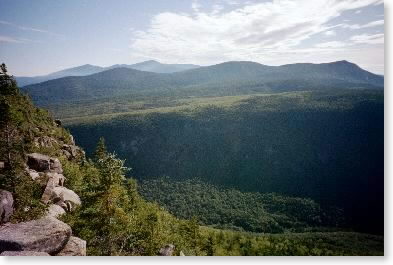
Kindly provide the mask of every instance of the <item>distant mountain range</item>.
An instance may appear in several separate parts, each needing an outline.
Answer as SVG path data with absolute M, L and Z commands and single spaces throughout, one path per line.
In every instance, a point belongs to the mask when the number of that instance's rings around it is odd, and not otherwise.
M 172 73 L 158 73 L 136 70 L 129 67 L 119 67 L 85 76 L 74 76 L 60 78 L 24 87 L 25 91 L 39 104 L 50 104 L 116 97 L 131 96 L 139 96 L 143 97 L 154 96 L 214 96 L 248 94 L 258 92 L 276 92 L 306 90 L 315 90 L 335 88 L 349 88 L 353 89 L 360 88 L 384 88 L 384 77 L 371 73 L 348 61 L 341 61 L 329 63 L 317 64 L 306 63 L 277 66 L 269 66 L 246 61 L 244 62 L 230 62 Z M 145 69 L 152 69 L 159 64 L 146 62 L 136 66 Z M 171 69 L 179 69 L 179 65 L 174 65 Z M 85 68 L 83 72 L 87 73 L 89 69 Z M 90 71 L 95 71 L 91 67 Z
M 151 60 L 129 65 L 125 64 L 118 64 L 107 67 L 102 67 L 88 64 L 76 67 L 66 69 L 46 75 L 41 76 L 29 77 L 16 77 L 19 86 L 22 87 L 28 85 L 39 83 L 59 78 L 70 76 L 85 76 L 101 72 L 112 69 L 119 68 L 127 68 L 158 73 L 172 73 L 186 70 L 193 69 L 200 67 L 201 66 L 190 64 L 165 64 L 152 60 Z

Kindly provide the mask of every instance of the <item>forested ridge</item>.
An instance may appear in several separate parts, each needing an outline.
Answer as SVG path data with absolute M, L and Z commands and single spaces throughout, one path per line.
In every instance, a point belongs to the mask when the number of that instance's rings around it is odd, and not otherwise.
M 110 102 L 113 97 L 127 97 L 133 99 L 142 99 L 158 97 L 203 97 L 244 95 L 256 93 L 266 93 L 311 90 L 342 89 L 346 88 L 357 89 L 374 89 L 379 90 L 383 88 L 384 80 L 383 76 L 373 74 L 352 63 L 345 61 L 317 64 L 294 64 L 278 66 L 269 66 L 247 61 L 243 62 L 229 62 L 173 73 L 157 73 L 137 70 L 124 67 L 116 68 L 86 76 L 69 76 L 27 86 L 22 89 L 31 96 L 34 101 L 42 106 L 74 102 L 105 99 Z

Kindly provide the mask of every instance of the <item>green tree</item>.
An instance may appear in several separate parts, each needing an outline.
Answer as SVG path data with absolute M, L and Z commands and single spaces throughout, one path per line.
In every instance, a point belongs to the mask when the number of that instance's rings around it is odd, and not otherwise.
M 13 77 L 8 75 L 6 67 L 4 63 L 0 65 L 0 147 L 0 160 L 4 161 L 6 166 L 2 175 L 0 171 L 0 188 L 2 187 L 15 193 L 15 187 L 18 182 L 18 175 L 23 163 L 23 155 L 24 147 L 23 134 L 21 131 L 24 124 L 24 120 L 23 113 L 18 108 L 20 97 L 19 90 Z
M 105 139 L 102 137 L 101 137 L 98 142 L 96 148 L 96 149 L 94 153 L 94 157 L 95 161 L 97 161 L 104 158 L 108 154 L 107 149 L 105 143 Z

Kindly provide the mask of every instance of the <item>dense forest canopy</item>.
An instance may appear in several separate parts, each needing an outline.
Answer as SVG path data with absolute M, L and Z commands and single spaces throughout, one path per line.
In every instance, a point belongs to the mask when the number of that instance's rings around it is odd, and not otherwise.
M 90 152 L 99 137 L 105 136 L 110 150 L 116 150 L 122 157 L 126 157 L 133 169 L 133 175 L 140 179 L 168 176 L 172 179 L 181 180 L 196 177 L 207 182 L 244 191 L 273 192 L 292 196 L 312 198 L 323 206 L 337 206 L 343 209 L 348 220 L 356 230 L 383 233 L 383 91 L 365 90 L 329 90 L 321 92 L 297 92 L 269 95 L 251 96 L 237 100 L 211 102 L 206 105 L 199 103 L 188 107 L 158 108 L 145 113 L 141 112 L 97 116 L 75 119 L 68 126 L 77 137 L 79 143 Z

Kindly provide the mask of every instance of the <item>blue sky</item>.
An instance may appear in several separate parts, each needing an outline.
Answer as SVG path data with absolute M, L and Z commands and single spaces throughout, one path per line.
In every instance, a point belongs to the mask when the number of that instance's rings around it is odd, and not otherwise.
M 151 59 L 166 63 L 191 63 L 203 65 L 209 65 L 231 60 L 250 60 L 269 65 L 277 65 L 301 62 L 312 62 L 317 63 L 344 60 L 351 61 L 368 70 L 377 73 L 384 74 L 384 8 L 382 0 L 252 0 L 248 1 L 232 0 L 147 0 L 141 1 L 119 0 L 108 1 L 99 0 L 0 0 L 0 60 L 5 62 L 14 75 L 40 75 L 75 66 L 86 64 L 105 66 L 123 63 L 129 64 Z

